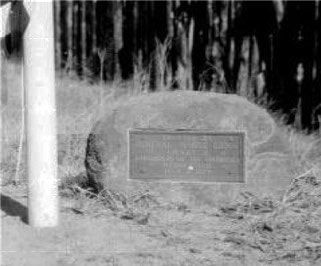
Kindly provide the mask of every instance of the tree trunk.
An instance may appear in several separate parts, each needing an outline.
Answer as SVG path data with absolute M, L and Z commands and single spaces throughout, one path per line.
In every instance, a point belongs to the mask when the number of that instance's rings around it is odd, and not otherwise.
M 55 66 L 59 71 L 61 67 L 62 54 L 61 37 L 61 25 L 60 21 L 61 9 L 61 2 L 59 1 L 54 1 L 54 16 L 55 24 L 54 22 L 55 36 Z
M 313 73 L 314 39 L 314 20 L 315 2 L 308 2 L 310 3 L 301 4 L 301 8 L 305 9 L 303 20 L 302 38 L 303 37 L 301 49 L 303 66 L 304 70 L 304 75 L 302 85 L 301 97 L 302 103 L 302 116 L 301 118 L 302 128 L 309 131 L 311 130 L 311 121 L 313 104 Z
M 149 90 L 152 91 L 156 91 L 160 89 L 161 85 L 159 59 L 159 55 L 157 51 L 156 42 L 156 35 L 155 26 L 157 25 L 155 22 L 157 16 L 155 12 L 155 2 L 150 2 L 148 6 L 149 14 L 149 18 L 148 33 L 149 31 L 148 38 L 148 52 L 150 60 L 150 77 Z
M 122 3 L 118 0 L 113 2 L 113 10 L 114 8 L 113 16 L 114 14 L 113 21 L 113 28 L 114 48 L 114 78 L 119 79 L 121 75 L 121 72 L 119 60 L 119 55 L 121 51 L 123 48 L 123 20 L 122 7 Z
M 214 22 L 213 5 L 213 1 L 211 0 L 207 0 L 207 8 L 208 26 L 208 43 L 212 48 L 214 41 Z
M 172 0 L 167 0 L 166 3 L 166 19 L 167 29 L 168 37 L 172 39 L 174 36 L 174 25 L 173 21 L 174 19 L 173 6 L 174 2 L 173 4 Z
M 82 1 L 81 4 L 81 46 L 80 44 L 81 50 L 81 66 L 82 72 L 83 74 L 87 66 L 87 44 L 86 21 L 87 1 Z
M 74 25 L 75 33 L 74 31 L 75 37 L 74 35 L 75 46 L 74 44 L 76 58 L 75 59 L 76 68 L 75 66 L 77 73 L 81 78 L 82 74 L 82 46 L 81 42 L 82 38 L 81 34 L 82 34 L 81 28 L 82 24 L 81 17 L 82 19 L 81 12 L 81 1 L 78 0 L 74 2 L 74 15 L 75 27 Z
M 173 31 L 171 47 L 170 55 L 171 65 L 172 82 L 172 86 L 171 86 L 174 90 L 179 88 L 178 75 L 178 53 L 177 49 L 179 41 L 178 40 L 178 23 L 173 18 L 173 29 L 169 28 L 169 33 L 172 29 Z M 174 10 L 176 7 L 176 3 L 171 1 L 172 0 L 168 0 L 168 9 L 167 7 L 168 13 L 168 18 L 171 18 L 172 13 L 174 18 Z M 168 23 L 168 27 L 169 25 L 171 21 L 169 21 Z
M 320 17 L 321 11 L 321 5 L 319 1 L 316 1 L 315 14 L 315 29 L 314 27 L 315 34 L 315 38 L 314 61 L 314 69 L 313 73 L 315 74 L 314 79 L 314 85 L 313 90 L 314 88 L 313 94 L 314 102 L 313 106 L 314 108 L 312 112 L 313 122 L 313 129 L 315 130 L 319 130 L 319 131 L 321 135 L 321 78 L 321 15 Z
M 224 52 L 224 57 L 222 58 L 223 68 L 225 73 L 225 77 L 227 84 L 229 88 L 233 87 L 234 83 L 231 83 L 232 78 L 232 74 L 233 64 L 230 63 L 233 62 L 231 46 L 232 46 L 232 35 L 233 25 L 232 8 L 233 3 L 232 1 L 228 1 L 227 6 L 228 4 L 227 21 L 227 25 L 226 36 L 225 40 L 226 40 L 224 48 L 223 46 Z M 215 31 L 216 38 L 219 38 L 220 34 L 217 26 Z
M 119 62 L 121 70 L 122 78 L 125 79 L 129 79 L 133 76 L 134 70 L 134 56 L 136 49 L 136 37 L 135 33 L 137 32 L 137 27 L 134 14 L 135 10 L 133 9 L 135 4 L 137 7 L 137 2 L 130 1 L 125 3 L 124 10 L 123 36 L 123 48 L 119 54 Z
M 172 82 L 173 80 L 172 70 L 172 66 L 174 42 L 174 18 L 173 7 L 173 3 L 171 0 L 167 0 L 166 3 L 166 21 L 167 35 L 169 42 L 168 53 L 167 62 L 166 60 L 167 67 L 166 65 L 165 81 L 166 85 L 170 84 L 171 89 L 173 84 Z
M 77 1 L 73 1 L 72 4 L 72 44 L 73 56 L 73 60 L 72 65 L 73 63 L 73 68 L 77 73 L 78 69 L 77 63 L 78 59 L 78 53 L 77 49 L 78 43 L 77 44 L 78 32 L 78 5 Z
M 68 73 L 73 70 L 73 59 L 74 55 L 73 50 L 73 1 L 67 1 L 67 22 L 66 20 L 67 28 L 66 36 L 67 40 L 67 53 L 66 72 Z
M 133 1 L 133 47 L 132 45 L 133 52 L 136 57 L 138 56 L 138 42 L 137 37 L 138 39 L 139 21 L 139 16 L 138 1 Z
M 202 89 L 203 76 L 205 68 L 206 58 L 206 48 L 208 41 L 207 35 L 208 31 L 208 23 L 206 15 L 207 7 L 207 3 L 203 2 L 193 1 L 191 7 L 193 11 L 194 16 L 193 16 L 195 23 L 195 34 L 192 52 L 192 69 L 193 89 L 198 90 Z
M 93 0 L 92 13 L 92 54 L 95 55 L 97 54 L 97 23 L 96 6 L 96 0 Z

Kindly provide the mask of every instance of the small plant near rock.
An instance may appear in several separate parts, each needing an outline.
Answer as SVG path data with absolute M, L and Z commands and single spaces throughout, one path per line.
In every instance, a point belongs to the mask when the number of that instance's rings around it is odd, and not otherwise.
M 65 190 L 69 190 L 75 199 L 79 202 L 78 207 L 73 207 L 71 211 L 81 214 L 92 213 L 96 215 L 102 215 L 109 211 L 123 220 L 133 220 L 139 224 L 143 225 L 148 223 L 148 220 L 150 216 L 150 211 L 155 207 L 160 205 L 156 197 L 152 195 L 149 191 L 139 191 L 133 195 L 128 195 L 109 189 L 105 189 L 97 193 L 92 192 L 89 188 L 83 188 L 76 184 L 72 184 L 64 187 Z

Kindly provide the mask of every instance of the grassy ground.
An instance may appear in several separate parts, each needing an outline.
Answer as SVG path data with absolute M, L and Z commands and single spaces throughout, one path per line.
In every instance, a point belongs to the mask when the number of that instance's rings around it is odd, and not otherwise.
M 21 84 L 19 68 L 10 64 L 10 73 L 8 77 L 9 91 L 8 103 L 2 111 L 4 116 L 1 171 L 2 175 L 2 252 L 4 265 L 207 265 L 321 265 L 321 145 L 320 136 L 314 135 L 307 136 L 279 124 L 289 137 L 292 151 L 296 158 L 293 183 L 280 201 L 273 201 L 267 198 L 260 198 L 250 194 L 243 194 L 239 202 L 213 209 L 200 208 L 193 209 L 181 202 L 168 202 L 146 191 L 137 191 L 136 195 L 129 197 L 114 191 L 109 191 L 96 195 L 82 189 L 75 180 L 84 176 L 85 169 L 83 163 L 85 154 L 86 138 L 101 109 L 99 103 L 100 85 L 64 76 L 57 76 L 57 83 L 59 175 L 61 187 L 61 223 L 58 228 L 39 231 L 29 227 L 24 222 L 26 211 L 26 189 L 25 144 L 23 140 L 21 165 L 17 168 L 21 130 Z M 138 77 L 133 81 L 124 84 L 116 83 L 104 84 L 105 103 L 111 102 L 120 97 L 127 97 L 134 94 L 144 93 L 142 79 Z M 11 185 L 15 178 L 21 183 L 17 186 Z
M 84 157 L 85 153 L 86 139 L 94 122 L 95 122 L 102 108 L 100 103 L 101 89 L 103 91 L 105 105 L 118 98 L 141 93 L 142 88 L 137 84 L 141 84 L 140 80 L 136 79 L 130 82 L 121 84 L 117 82 L 100 85 L 99 82 L 93 83 L 86 81 L 82 81 L 74 77 L 61 76 L 57 73 L 56 82 L 57 116 L 58 124 L 58 131 L 59 175 L 60 180 L 65 180 L 84 171 Z M 9 93 L 7 104 L 3 106 L 2 112 L 3 118 L 3 158 L 1 166 L 3 173 L 2 185 L 13 182 L 16 174 L 19 146 L 22 146 L 22 159 L 19 169 L 18 181 L 25 181 L 25 139 L 20 143 L 22 119 L 21 109 L 22 107 L 22 98 L 21 89 L 22 83 L 21 69 L 18 65 L 12 64 L 8 64 L 8 71 L 10 74 L 7 78 Z

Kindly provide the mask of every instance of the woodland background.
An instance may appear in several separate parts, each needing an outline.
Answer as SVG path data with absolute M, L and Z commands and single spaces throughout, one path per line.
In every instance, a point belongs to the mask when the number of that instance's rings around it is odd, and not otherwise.
M 130 80 L 137 77 L 141 80 L 142 90 L 150 91 L 182 89 L 212 91 L 226 93 L 237 93 L 282 114 L 286 122 L 306 131 L 311 132 L 321 127 L 321 5 L 319 0 L 309 1 L 295 1 L 273 0 L 268 1 L 216 0 L 198 1 L 194 0 L 130 1 L 123 0 L 105 1 L 90 0 L 86 1 L 64 1 L 54 0 L 56 68 L 64 73 L 76 75 L 82 79 L 94 81 Z

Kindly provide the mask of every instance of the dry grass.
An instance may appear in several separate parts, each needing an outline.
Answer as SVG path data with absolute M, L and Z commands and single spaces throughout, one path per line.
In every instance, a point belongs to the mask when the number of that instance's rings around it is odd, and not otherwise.
M 146 73 L 141 67 L 136 69 L 136 73 L 133 79 L 126 82 L 116 81 L 108 83 L 92 84 L 85 80 L 82 81 L 74 77 L 57 77 L 56 82 L 56 90 L 58 123 L 59 177 L 62 181 L 76 176 L 85 171 L 83 164 L 85 153 L 86 139 L 93 124 L 99 116 L 101 111 L 100 100 L 101 91 L 103 91 L 103 102 L 105 106 L 122 97 L 124 98 L 144 93 L 146 92 Z M 12 75 L 8 77 L 8 84 L 10 84 L 8 104 L 3 111 L 4 122 L 3 129 L 3 159 L 1 163 L 1 167 L 3 172 L 3 185 L 11 181 L 15 173 L 17 156 L 19 147 L 21 120 L 21 70 L 14 64 L 9 64 Z M 313 174 L 317 175 L 320 171 L 320 158 L 321 154 L 314 151 L 316 146 L 321 146 L 320 136 L 303 134 L 278 123 L 279 127 L 283 130 L 290 140 L 291 145 L 291 149 L 295 159 L 295 169 L 293 169 L 293 176 L 299 176 L 305 173 Z M 25 165 L 21 166 L 19 176 L 23 181 L 25 178 Z M 166 51 L 166 46 L 164 46 L 162 52 Z
M 132 220 L 140 224 L 147 224 L 152 211 L 155 207 L 159 207 L 162 205 L 155 195 L 153 195 L 148 191 L 139 191 L 134 194 L 129 196 L 114 190 L 106 189 L 97 194 L 93 193 L 89 190 L 82 188 L 76 184 L 69 184 L 63 191 L 63 195 L 71 197 L 77 200 L 77 205 L 72 208 L 73 211 L 80 214 L 90 214 L 96 216 L 103 215 L 107 213 L 111 213 L 121 219 L 128 220 Z
M 321 179 L 311 176 L 302 176 L 294 179 L 291 185 L 281 201 L 273 201 L 270 199 L 261 199 L 251 195 L 245 194 L 242 201 L 232 205 L 223 207 L 221 210 L 227 218 L 240 220 L 240 222 L 226 234 L 226 241 L 236 245 L 244 245 L 260 251 L 264 256 L 264 261 L 275 262 L 284 260 L 291 262 L 309 261 L 313 265 L 318 265 L 321 261 Z
M 103 106 L 100 105 L 100 93 L 103 89 L 103 101 L 104 105 L 108 105 L 121 97 L 128 97 L 142 93 L 143 81 L 142 79 L 143 73 L 137 73 L 132 81 L 122 83 L 118 81 L 108 83 L 94 84 L 84 80 L 80 80 L 72 76 L 56 76 L 56 90 L 58 133 L 58 143 L 59 179 L 63 182 L 85 171 L 84 166 L 84 160 L 86 144 L 86 139 Z M 8 63 L 11 75 L 7 77 L 7 82 L 9 89 L 9 97 L 7 105 L 2 109 L 3 121 L 3 125 L 2 134 L 3 134 L 1 171 L 2 173 L 2 186 L 13 182 L 17 163 L 19 149 L 20 133 L 22 122 L 21 110 L 22 106 L 21 100 L 22 96 L 21 92 L 22 84 L 21 66 L 13 63 Z M 25 184 L 26 176 L 25 153 L 25 139 L 23 139 L 22 146 L 22 160 L 18 177 L 21 182 Z

